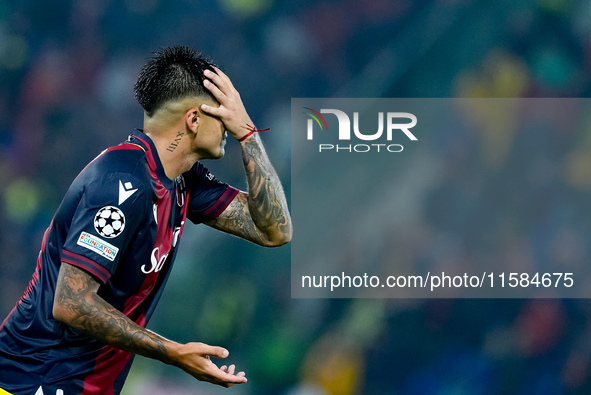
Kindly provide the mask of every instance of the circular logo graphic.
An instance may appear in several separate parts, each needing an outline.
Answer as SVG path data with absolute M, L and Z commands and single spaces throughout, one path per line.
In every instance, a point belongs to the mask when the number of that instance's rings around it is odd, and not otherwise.
M 115 238 L 123 232 L 125 225 L 125 217 L 121 210 L 113 206 L 105 206 L 99 210 L 94 219 L 94 226 L 96 231 L 102 236 L 108 238 Z

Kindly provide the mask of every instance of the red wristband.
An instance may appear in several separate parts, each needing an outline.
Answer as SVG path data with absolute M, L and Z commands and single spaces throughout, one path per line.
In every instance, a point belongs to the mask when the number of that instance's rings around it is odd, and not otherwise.
M 268 131 L 271 128 L 261 129 L 257 129 L 253 126 L 247 124 L 247 127 L 252 130 L 251 131 L 239 139 L 237 140 L 240 142 L 244 141 L 247 138 L 256 132 Z
M 248 133 L 239 139 L 237 140 L 240 142 L 244 141 L 244 140 L 256 132 L 252 131 Z

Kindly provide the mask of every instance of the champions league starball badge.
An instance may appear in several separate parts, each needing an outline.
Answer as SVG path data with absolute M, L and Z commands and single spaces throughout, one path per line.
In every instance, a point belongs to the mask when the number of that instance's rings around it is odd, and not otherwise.
M 125 217 L 122 211 L 116 207 L 112 206 L 105 206 L 98 211 L 94 219 L 94 226 L 98 234 L 106 238 L 113 238 L 119 236 L 123 231 L 125 227 Z

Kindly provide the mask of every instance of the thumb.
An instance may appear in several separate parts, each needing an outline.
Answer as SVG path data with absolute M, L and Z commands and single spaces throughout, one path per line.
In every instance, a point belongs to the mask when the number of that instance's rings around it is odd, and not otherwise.
M 213 357 L 220 358 L 225 358 L 229 355 L 229 351 L 222 347 L 216 346 L 206 346 L 204 352 L 206 354 Z

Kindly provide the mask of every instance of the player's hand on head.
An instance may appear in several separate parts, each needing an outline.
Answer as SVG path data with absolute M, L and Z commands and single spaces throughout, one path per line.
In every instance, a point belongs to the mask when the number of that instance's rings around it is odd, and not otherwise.
M 204 81 L 204 85 L 213 95 L 220 104 L 219 107 L 204 104 L 200 107 L 204 112 L 213 116 L 220 118 L 228 131 L 234 138 L 239 139 L 250 132 L 252 130 L 247 125 L 254 126 L 244 106 L 239 93 L 234 87 L 229 77 L 216 67 L 214 72 L 206 70 L 204 74 L 206 78 Z
M 223 365 L 220 369 L 209 357 L 220 358 L 226 358 L 229 354 L 227 350 L 221 347 L 212 346 L 202 343 L 188 343 L 181 346 L 177 352 L 176 361 L 176 365 L 194 377 L 201 381 L 205 381 L 225 387 L 229 387 L 233 385 L 248 382 L 243 371 L 235 373 L 236 369 L 235 365 Z

